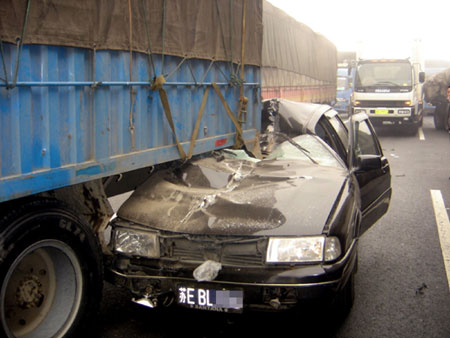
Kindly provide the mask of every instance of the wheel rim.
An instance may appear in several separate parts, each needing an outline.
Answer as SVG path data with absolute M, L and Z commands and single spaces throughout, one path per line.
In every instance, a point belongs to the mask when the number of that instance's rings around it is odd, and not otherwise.
M 18 256 L 10 267 L 7 273 L 1 289 L 1 321 L 9 337 L 62 337 L 67 332 L 74 322 L 80 306 L 82 293 L 82 270 L 77 257 L 72 249 L 66 244 L 57 240 L 44 240 L 33 244 L 26 249 Z

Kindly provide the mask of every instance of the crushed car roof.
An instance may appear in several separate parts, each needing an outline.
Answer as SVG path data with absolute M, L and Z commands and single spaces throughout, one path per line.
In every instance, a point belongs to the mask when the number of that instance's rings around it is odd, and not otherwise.
M 266 121 L 266 125 L 270 123 L 272 111 L 276 111 L 280 118 L 279 123 L 279 127 L 280 131 L 286 132 L 288 131 L 290 135 L 297 135 L 309 133 L 311 134 L 315 134 L 315 127 L 322 115 L 326 112 L 333 109 L 331 106 L 327 105 L 302 102 L 296 102 L 283 99 L 272 99 L 264 101 L 263 117 Z

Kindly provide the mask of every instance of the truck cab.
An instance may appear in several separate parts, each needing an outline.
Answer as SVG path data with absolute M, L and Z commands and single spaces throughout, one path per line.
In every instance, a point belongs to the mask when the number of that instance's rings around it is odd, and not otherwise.
M 333 107 L 337 111 L 341 114 L 349 114 L 351 107 L 351 100 L 353 89 L 353 83 L 355 72 L 355 68 L 348 64 L 342 65 L 344 66 L 338 65 L 337 74 L 337 81 L 336 102 Z
M 425 79 L 425 73 L 421 71 L 420 64 L 414 64 L 408 59 L 372 59 L 370 60 L 359 60 L 356 69 L 352 106 L 353 113 L 358 113 L 363 112 L 367 114 L 375 127 L 384 125 L 401 126 L 405 128 L 414 135 L 423 122 L 423 105 L 422 85 Z

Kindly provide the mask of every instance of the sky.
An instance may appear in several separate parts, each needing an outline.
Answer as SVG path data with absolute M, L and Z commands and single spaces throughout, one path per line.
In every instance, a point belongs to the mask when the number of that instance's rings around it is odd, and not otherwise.
M 291 0 L 268 0 L 272 4 L 286 12 L 297 20 L 305 24 L 334 43 L 339 51 L 357 51 L 362 58 L 392 58 L 411 57 L 413 44 L 419 45 L 422 59 L 434 59 L 450 61 L 450 0 L 427 0 L 423 1 L 411 0 Z

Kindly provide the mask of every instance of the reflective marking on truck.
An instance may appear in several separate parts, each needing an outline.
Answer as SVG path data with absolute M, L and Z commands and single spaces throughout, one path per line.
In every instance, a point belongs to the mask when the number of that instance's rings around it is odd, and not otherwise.
M 219 139 L 215 141 L 215 147 L 217 147 L 225 145 L 227 143 L 227 139 L 225 138 L 221 139 Z
M 441 248 L 444 263 L 448 282 L 450 289 L 450 223 L 445 205 L 443 199 L 442 195 L 440 190 L 430 190 L 438 230 Z

